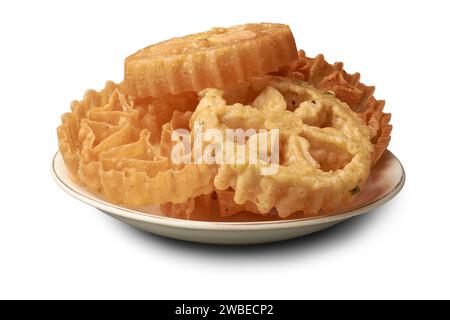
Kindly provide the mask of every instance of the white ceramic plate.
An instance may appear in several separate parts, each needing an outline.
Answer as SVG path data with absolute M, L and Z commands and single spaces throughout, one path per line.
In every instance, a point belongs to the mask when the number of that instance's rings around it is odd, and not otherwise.
M 135 208 L 111 204 L 99 196 L 88 191 L 75 183 L 69 178 L 61 155 L 57 152 L 52 162 L 52 173 L 58 185 L 66 192 L 79 200 L 88 204 L 128 224 L 144 231 L 176 239 L 197 242 L 219 244 L 249 244 L 273 242 L 298 237 L 322 230 L 352 217 L 371 211 L 392 199 L 402 188 L 405 182 L 405 172 L 400 162 L 391 152 L 387 151 L 373 170 L 366 187 L 350 206 L 341 210 L 330 216 L 313 218 L 300 218 L 276 220 L 255 221 L 255 215 L 241 215 L 222 221 L 210 221 L 186 220 L 167 217 L 156 206 Z

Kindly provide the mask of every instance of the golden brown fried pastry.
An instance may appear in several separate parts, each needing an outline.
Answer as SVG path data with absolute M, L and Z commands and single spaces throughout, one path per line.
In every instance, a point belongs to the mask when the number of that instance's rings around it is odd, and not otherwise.
M 124 84 L 126 92 L 133 96 L 144 97 L 150 96 L 159 97 L 168 94 L 175 94 L 192 91 L 198 92 L 206 88 L 220 88 L 241 83 L 253 77 L 277 71 L 282 67 L 290 64 L 297 60 L 297 54 L 295 41 L 289 27 L 281 24 L 262 23 L 236 26 L 229 28 L 215 28 L 209 31 L 172 39 L 142 49 L 127 58 L 125 62 L 125 75 Z
M 156 122 L 147 122 L 148 109 L 134 105 L 127 95 L 120 91 L 120 86 L 109 81 L 101 92 L 89 90 L 81 101 L 75 101 L 72 105 L 72 112 L 62 115 L 62 124 L 58 129 L 60 151 L 73 179 L 91 190 L 101 193 L 110 202 L 137 206 L 167 203 L 183 203 L 194 197 L 213 192 L 212 182 L 216 169 L 210 166 L 192 163 L 173 166 L 168 156 L 161 155 L 158 144 L 152 144 L 151 132 Z M 172 131 L 182 124 L 178 119 L 179 112 L 174 114 L 174 120 L 164 125 L 162 130 Z
M 255 205 L 258 212 L 267 213 L 274 207 L 280 217 L 286 217 L 297 211 L 302 211 L 307 215 L 317 215 L 321 209 L 330 211 L 351 200 L 358 190 L 362 190 L 369 175 L 373 149 L 370 139 L 370 130 L 349 106 L 327 92 L 316 89 L 305 82 L 301 82 L 279 77 L 267 77 L 254 80 L 256 87 L 263 88 L 251 105 L 236 104 L 230 105 L 223 99 L 223 91 L 216 89 L 208 89 L 201 93 L 202 97 L 190 120 L 191 131 L 196 122 L 203 124 L 203 130 L 218 129 L 224 132 L 229 128 L 276 130 L 279 135 L 279 146 L 270 151 L 278 153 L 276 163 L 262 159 L 253 164 L 248 158 L 251 153 L 252 143 L 261 140 L 263 133 L 256 132 L 245 141 L 246 159 L 242 164 L 237 161 L 218 164 L 218 172 L 214 179 L 214 187 L 218 190 L 234 190 L 234 202 L 238 205 L 245 205 L 248 201 Z

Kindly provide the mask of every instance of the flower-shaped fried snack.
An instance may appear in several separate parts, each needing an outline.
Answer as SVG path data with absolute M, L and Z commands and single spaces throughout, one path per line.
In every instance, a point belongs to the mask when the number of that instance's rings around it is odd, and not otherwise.
M 263 89 L 250 106 L 237 103 L 229 106 L 223 97 L 223 90 L 209 89 L 202 93 L 202 98 L 191 119 L 191 130 L 195 122 L 204 124 L 204 129 L 213 128 L 224 130 L 231 128 L 279 130 L 279 164 L 277 172 L 271 175 L 260 174 L 262 170 L 268 163 L 220 164 L 213 184 L 217 190 L 234 190 L 234 202 L 239 205 L 245 205 L 247 201 L 253 203 L 259 212 L 264 214 L 275 208 L 280 217 L 285 217 L 296 211 L 302 211 L 307 215 L 317 215 L 320 210 L 332 210 L 349 201 L 364 185 L 369 174 L 373 149 L 370 139 L 370 130 L 350 107 L 328 92 L 316 89 L 305 82 L 284 79 L 277 77 L 267 77 L 255 80 L 254 87 Z M 250 143 L 258 134 L 247 139 L 246 145 L 249 149 Z

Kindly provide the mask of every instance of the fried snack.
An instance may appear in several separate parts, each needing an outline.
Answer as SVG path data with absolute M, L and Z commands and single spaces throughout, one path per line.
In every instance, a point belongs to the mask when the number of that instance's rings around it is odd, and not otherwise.
M 80 139 L 80 128 L 82 125 L 81 120 L 86 119 L 89 111 L 93 108 L 106 105 L 115 91 L 120 87 L 111 81 L 107 81 L 105 88 L 99 92 L 92 90 L 87 90 L 82 101 L 73 101 L 71 105 L 71 112 L 63 114 L 61 118 L 62 123 L 57 129 L 59 149 L 64 159 L 67 168 L 72 179 L 78 181 L 78 171 L 81 158 L 81 145 L 83 138 Z M 96 144 L 98 145 L 108 137 L 112 136 L 119 131 L 120 127 L 116 125 L 113 126 L 109 125 L 103 127 L 105 129 L 97 139 Z M 91 121 L 93 134 L 89 137 L 93 145 L 92 136 L 96 136 L 94 132 L 98 132 L 103 123 Z M 82 134 L 86 135 L 85 130 Z
M 142 97 L 152 96 L 156 97 L 193 91 L 197 92 L 206 88 L 220 88 L 241 83 L 253 77 L 264 75 L 268 73 L 278 71 L 281 67 L 289 65 L 297 59 L 297 51 L 294 39 L 289 27 L 281 24 L 262 23 L 236 26 L 229 28 L 215 28 L 209 31 L 172 39 L 140 50 L 126 59 L 124 84 L 126 92 L 133 96 Z
M 374 146 L 374 151 L 372 161 L 373 167 L 387 148 L 390 141 L 390 135 L 393 127 L 389 124 L 391 115 L 383 112 L 385 102 L 382 100 L 376 100 L 373 95 L 375 87 L 367 86 L 360 82 L 360 73 L 350 74 L 345 72 L 343 63 L 339 62 L 333 65 L 326 62 L 323 55 L 319 55 L 315 58 L 308 58 L 303 50 L 298 51 L 299 59 L 289 67 L 283 69 L 275 74 L 309 82 L 317 88 L 331 91 L 341 100 L 347 103 L 363 120 L 369 127 L 371 131 L 371 140 Z M 234 191 L 229 190 L 225 191 L 219 191 L 226 196 L 217 196 L 221 215 L 225 216 L 231 213 L 237 213 L 241 211 L 247 211 L 258 213 L 249 203 L 242 205 L 238 205 L 233 201 Z M 249 86 L 238 86 L 225 93 L 226 100 L 231 102 L 244 101 L 249 102 L 256 97 L 257 93 Z
M 173 167 L 168 158 L 160 154 L 157 146 L 151 144 L 150 130 L 143 125 L 148 123 L 142 120 L 148 115 L 143 108 L 135 107 L 130 99 L 120 91 L 120 86 L 109 81 L 102 92 L 88 91 L 83 100 L 72 104 L 72 112 L 63 115 L 62 120 L 63 124 L 58 128 L 58 134 L 60 151 L 73 179 L 92 190 L 101 193 L 111 202 L 137 206 L 166 203 L 183 203 L 194 197 L 212 192 L 212 180 L 216 172 L 206 165 L 187 164 Z
M 392 127 L 389 123 L 391 115 L 383 112 L 385 101 L 381 100 L 376 100 L 374 96 L 375 87 L 367 86 L 360 82 L 360 73 L 350 74 L 344 71 L 342 62 L 338 62 L 332 65 L 325 61 L 324 56 L 321 54 L 314 58 L 307 57 L 304 51 L 298 51 L 299 59 L 290 66 L 282 70 L 277 74 L 307 81 L 317 88 L 331 91 L 341 100 L 345 102 L 351 107 L 353 111 L 357 112 L 364 121 L 371 128 L 371 140 L 374 145 L 374 152 L 372 161 L 372 165 L 375 165 L 389 144 Z
M 330 211 L 351 200 L 356 193 L 362 189 L 369 174 L 373 148 L 371 143 L 369 130 L 351 109 L 333 95 L 314 88 L 304 82 L 287 81 L 283 78 L 271 77 L 255 81 L 255 87 L 265 88 L 250 106 L 240 104 L 228 105 L 223 98 L 223 91 L 215 89 L 208 89 L 201 94 L 202 98 L 190 120 L 190 129 L 197 120 L 204 124 L 204 129 L 215 128 L 222 130 L 229 128 L 278 129 L 280 133 L 280 163 L 277 174 L 271 175 L 261 175 L 261 169 L 268 163 L 248 164 L 221 164 L 213 184 L 217 190 L 235 190 L 233 201 L 239 206 L 250 202 L 256 206 L 257 211 L 264 214 L 275 208 L 280 217 L 286 217 L 297 211 L 303 211 L 306 216 L 317 215 L 321 209 Z M 259 134 L 256 134 L 248 139 L 246 146 L 250 144 L 250 140 Z

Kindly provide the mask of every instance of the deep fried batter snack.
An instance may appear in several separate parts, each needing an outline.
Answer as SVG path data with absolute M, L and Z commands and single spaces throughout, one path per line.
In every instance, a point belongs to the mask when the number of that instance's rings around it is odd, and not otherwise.
M 159 97 L 168 94 L 175 94 L 192 91 L 198 92 L 206 88 L 220 88 L 241 83 L 253 77 L 264 75 L 268 73 L 278 71 L 281 67 L 289 65 L 297 59 L 297 51 L 295 41 L 289 27 L 282 24 L 262 23 L 260 24 L 248 24 L 226 28 L 214 28 L 207 32 L 199 33 L 165 41 L 140 50 L 126 59 L 124 85 L 126 92 L 133 96 L 142 97 L 152 96 Z
M 377 100 L 373 95 L 375 88 L 360 83 L 360 73 L 350 74 L 345 72 L 343 63 L 339 62 L 334 64 L 329 64 L 321 54 L 314 58 L 307 57 L 304 51 L 298 51 L 299 60 L 276 74 L 302 80 L 307 81 L 317 88 L 331 91 L 341 100 L 347 103 L 363 120 L 370 129 L 371 140 L 374 146 L 372 162 L 373 167 L 387 148 L 390 141 L 391 135 L 392 127 L 389 123 L 391 115 L 383 112 L 385 102 L 382 100 Z M 227 190 L 218 192 L 217 198 L 219 203 L 220 215 L 225 216 L 243 211 L 247 211 L 258 213 L 248 201 L 245 205 L 239 205 L 234 202 L 234 190 Z M 250 101 L 249 97 L 254 97 L 255 93 L 251 92 L 251 88 L 245 87 L 239 87 L 234 90 L 226 93 L 227 101 L 237 101 L 240 99 Z
M 298 53 L 299 59 L 289 67 L 285 68 L 277 74 L 284 76 L 292 77 L 298 79 L 305 80 L 317 88 L 331 91 L 341 100 L 345 102 L 351 107 L 353 111 L 357 112 L 371 130 L 371 140 L 374 145 L 374 153 L 371 165 L 375 165 L 389 144 L 392 127 L 389 123 L 392 114 L 382 112 L 386 101 L 375 99 L 374 95 L 375 87 L 366 85 L 360 82 L 360 73 L 350 74 L 344 71 L 344 66 L 342 62 L 338 62 L 334 64 L 329 64 L 324 58 L 322 54 L 312 58 L 307 57 L 304 51 L 300 50 Z
M 333 92 L 339 99 L 346 103 L 357 113 L 370 129 L 371 140 L 374 146 L 372 162 L 373 167 L 387 148 L 390 141 L 390 135 L 393 127 L 389 124 L 391 115 L 383 112 L 385 102 L 374 98 L 374 87 L 368 86 L 360 82 L 360 73 L 351 74 L 347 73 L 342 62 L 331 64 L 327 62 L 322 54 L 312 58 L 307 57 L 304 51 L 300 50 L 298 53 L 299 59 L 288 67 L 284 68 L 275 74 L 282 76 L 307 81 L 317 88 Z M 250 202 L 240 205 L 234 202 L 234 190 L 230 189 L 222 191 L 217 191 L 209 197 L 216 199 L 213 207 L 200 209 L 210 212 L 218 208 L 221 216 L 226 216 L 245 211 L 256 213 L 260 213 L 254 205 Z M 237 86 L 225 92 L 226 101 L 231 103 L 242 101 L 249 104 L 257 95 L 257 91 L 252 91 L 251 86 Z
M 234 104 L 229 106 L 222 97 L 224 92 L 216 89 L 209 89 L 202 93 L 202 98 L 190 120 L 191 126 L 196 121 L 201 122 L 206 128 L 238 128 L 276 129 L 280 130 L 280 160 L 279 171 L 273 175 L 262 175 L 259 170 L 267 164 L 221 164 L 214 180 L 214 187 L 219 190 L 235 190 L 233 201 L 238 205 L 245 205 L 248 201 L 254 204 L 258 212 L 267 213 L 274 207 L 281 218 L 302 210 L 306 216 L 317 215 L 321 209 L 329 211 L 349 202 L 364 185 L 369 174 L 373 148 L 371 143 L 369 130 L 357 115 L 344 103 L 331 94 L 315 89 L 306 83 L 290 81 L 282 78 L 268 78 L 255 85 L 264 89 L 251 105 Z
M 120 91 L 120 86 L 109 81 L 101 92 L 87 91 L 82 101 L 75 101 L 72 105 L 72 112 L 62 115 L 62 124 L 58 129 L 58 134 L 60 151 L 73 179 L 92 190 L 101 193 L 111 202 L 137 206 L 143 205 L 160 204 L 168 202 L 177 203 L 184 203 L 194 197 L 213 192 L 212 181 L 216 171 L 207 165 L 187 164 L 174 167 L 168 157 L 161 155 L 157 146 L 151 143 L 151 133 L 144 120 L 148 114 L 145 108 L 133 106 L 133 101 Z M 171 131 L 176 124 L 171 121 L 166 129 Z

